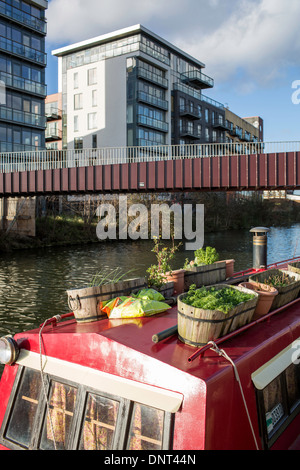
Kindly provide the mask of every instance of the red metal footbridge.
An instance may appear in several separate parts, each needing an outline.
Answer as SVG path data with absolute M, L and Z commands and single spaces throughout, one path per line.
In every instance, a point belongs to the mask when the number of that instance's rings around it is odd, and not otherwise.
M 0 154 L 0 197 L 100 193 L 166 192 L 181 191 L 235 191 L 295 189 L 300 188 L 300 142 L 259 142 L 255 143 L 164 145 L 166 146 L 102 148 L 93 149 L 4 153 Z

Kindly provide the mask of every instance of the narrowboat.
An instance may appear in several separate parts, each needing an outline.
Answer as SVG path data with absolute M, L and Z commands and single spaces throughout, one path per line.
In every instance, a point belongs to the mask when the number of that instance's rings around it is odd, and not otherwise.
M 48 319 L 39 328 L 0 339 L 0 359 L 5 365 L 0 384 L 0 448 L 16 450 L 142 450 L 150 452 L 204 450 L 300 450 L 300 297 L 297 298 L 257 319 L 200 347 L 188 344 L 179 338 L 177 329 L 178 315 L 177 302 L 166 311 L 153 316 L 128 319 L 114 319 L 106 318 L 84 323 L 77 322 L 72 312 Z M 228 282 L 232 285 L 249 278 L 257 269 L 236 273 Z M 258 271 L 263 272 L 276 266 L 269 265 Z M 286 260 L 275 267 L 286 267 Z

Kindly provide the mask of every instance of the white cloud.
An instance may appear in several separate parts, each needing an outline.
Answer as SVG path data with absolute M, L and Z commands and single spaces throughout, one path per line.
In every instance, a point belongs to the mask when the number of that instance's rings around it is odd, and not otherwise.
M 228 80 L 237 75 L 240 79 L 243 90 L 253 90 L 253 83 L 269 84 L 281 77 L 285 67 L 297 64 L 300 50 L 299 28 L 300 8 L 300 0 L 290 0 L 286 2 L 279 0 L 186 0 L 112 0 L 106 2 L 95 0 L 50 0 L 47 14 L 48 20 L 48 43 L 57 47 L 75 42 L 139 23 L 173 43 L 206 64 L 208 73 L 218 82 Z
M 194 40 L 192 45 L 188 40 L 182 46 L 194 56 L 201 56 L 216 80 L 230 79 L 238 70 L 243 69 L 247 72 L 247 76 L 258 83 L 268 85 L 281 76 L 285 67 L 294 65 L 299 62 L 299 54 L 300 50 L 299 33 L 300 2 L 296 0 L 291 0 L 287 3 L 280 0 L 263 0 L 256 2 L 249 0 L 245 0 L 237 6 L 236 11 L 230 15 L 220 27 L 211 34 L 207 34 L 199 44 Z

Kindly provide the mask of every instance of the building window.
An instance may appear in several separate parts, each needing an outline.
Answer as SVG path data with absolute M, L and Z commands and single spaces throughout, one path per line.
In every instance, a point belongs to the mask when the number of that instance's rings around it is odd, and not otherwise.
M 93 107 L 97 106 L 97 90 L 92 90 L 92 105 Z
M 83 102 L 82 93 L 78 94 L 75 94 L 74 97 L 74 109 L 77 110 L 82 109 L 83 107 Z
M 89 113 L 88 116 L 88 129 L 95 129 L 97 126 L 97 113 Z
M 80 137 L 74 139 L 74 148 L 75 150 L 79 150 L 83 149 L 83 139 L 82 137 L 78 138 Z
M 205 112 L 205 122 L 208 123 L 209 121 L 209 111 L 206 107 Z
M 92 148 L 95 149 L 97 148 L 97 134 L 93 134 L 92 137 Z
M 73 79 L 74 89 L 77 89 L 78 87 L 78 72 L 75 72 L 73 76 Z
M 92 68 L 94 69 L 89 69 L 88 72 L 88 85 L 93 85 L 97 83 L 96 68 Z
M 74 118 L 74 132 L 77 132 L 78 130 L 78 115 L 75 115 Z
M 210 138 L 209 135 L 209 129 L 207 126 L 205 129 L 205 140 L 208 142 Z

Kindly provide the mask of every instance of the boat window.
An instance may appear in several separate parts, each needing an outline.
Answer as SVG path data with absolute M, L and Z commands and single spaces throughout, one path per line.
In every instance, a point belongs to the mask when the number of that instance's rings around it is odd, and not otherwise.
M 34 423 L 39 401 L 39 399 L 41 388 L 41 380 L 40 373 L 31 369 L 26 369 L 20 382 L 17 395 L 12 411 L 8 426 L 5 434 L 5 438 L 13 442 L 19 443 L 23 447 L 28 448 L 30 444 L 32 436 Z
M 128 443 L 128 450 L 158 450 L 162 449 L 163 425 L 164 417 L 164 413 L 162 410 L 158 410 L 142 404 L 135 403 L 131 421 Z
M 292 363 L 281 373 L 261 390 L 257 390 L 258 413 L 259 413 L 261 433 L 263 442 L 265 448 L 270 448 L 288 425 L 300 411 L 300 364 L 294 364 Z
M 40 445 L 40 449 L 47 450 L 53 450 L 54 446 L 54 442 L 58 450 L 63 450 L 67 448 L 67 440 L 69 436 L 69 431 L 73 420 L 77 389 L 74 387 L 54 381 L 52 381 L 49 405 L 49 414 L 46 410 L 41 440 Z
M 296 407 L 300 400 L 300 377 L 299 368 L 300 367 L 295 364 L 291 364 L 285 371 L 287 387 L 290 413 Z
M 113 441 L 118 413 L 119 406 L 119 402 L 100 396 L 89 393 L 88 396 L 81 436 L 79 450 L 109 450 L 113 448 Z
M 61 450 L 68 449 L 91 450 L 119 450 L 123 449 L 136 450 L 157 450 L 170 448 L 173 423 L 173 413 L 143 404 L 138 403 L 130 399 L 102 392 L 89 386 L 76 383 L 43 373 L 43 385 L 40 371 L 21 366 L 18 371 L 5 416 L 0 431 L 0 443 L 11 449 L 22 449 Z
M 277 424 L 285 415 L 282 389 L 281 380 L 281 375 L 274 380 L 263 390 L 264 406 L 266 419 L 267 429 L 268 435 L 273 431 Z

